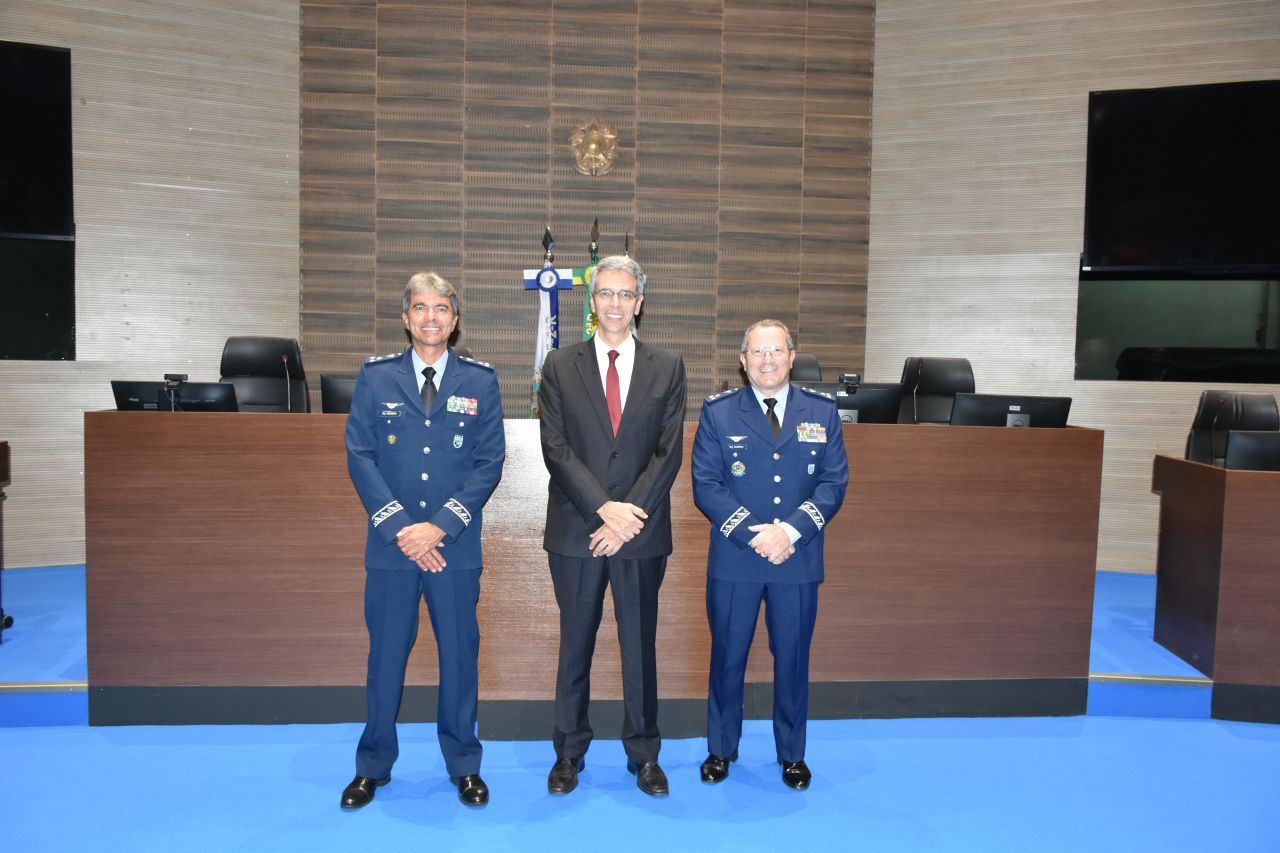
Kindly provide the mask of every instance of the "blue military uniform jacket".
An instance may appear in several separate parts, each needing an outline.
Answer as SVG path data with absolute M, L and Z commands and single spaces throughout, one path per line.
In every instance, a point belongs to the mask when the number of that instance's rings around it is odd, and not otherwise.
M 823 581 L 823 530 L 842 504 L 848 480 L 848 463 L 837 408 L 830 396 L 791 384 L 779 439 L 775 440 L 761 408 L 750 388 L 741 388 L 708 398 L 703 406 L 693 448 L 691 464 L 695 502 L 713 523 L 708 563 L 709 577 L 732 582 L 807 583 Z M 788 522 L 801 534 L 792 557 L 776 567 L 747 546 L 756 534 L 748 527 L 767 522 Z
M 427 520 L 447 532 L 441 546 L 447 570 L 476 570 L 482 566 L 481 539 L 482 508 L 500 479 L 505 453 L 503 416 L 496 374 L 491 366 L 450 353 L 431 412 L 424 412 L 410 349 L 401 354 L 372 359 L 363 365 L 353 396 L 346 428 L 349 473 L 369 516 L 365 561 L 368 568 L 420 571 L 416 564 L 403 555 L 396 543 L 396 532 L 408 525 Z

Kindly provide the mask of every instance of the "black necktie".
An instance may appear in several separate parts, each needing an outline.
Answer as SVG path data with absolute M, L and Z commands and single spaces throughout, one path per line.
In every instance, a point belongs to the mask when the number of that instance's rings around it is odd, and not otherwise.
M 436 388 L 433 379 L 434 379 L 435 371 L 433 367 L 429 366 L 421 370 L 425 380 L 421 388 L 421 397 L 425 413 L 430 414 L 436 394 Z
M 763 400 L 768 410 L 767 417 L 773 436 L 776 441 L 780 436 L 780 424 L 775 411 L 775 407 L 777 403 L 777 398 L 767 398 Z

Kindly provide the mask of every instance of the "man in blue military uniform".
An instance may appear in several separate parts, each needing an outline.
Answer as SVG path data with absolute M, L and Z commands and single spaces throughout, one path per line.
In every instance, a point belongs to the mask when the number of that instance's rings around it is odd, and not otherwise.
M 376 788 L 386 784 L 399 751 L 395 725 L 402 696 L 406 664 L 417 633 L 419 597 L 425 597 L 439 652 L 438 737 L 448 773 L 464 805 L 483 806 L 488 802 L 489 791 L 479 774 L 482 749 L 476 734 L 479 632 L 476 613 L 482 564 L 480 512 L 500 479 L 505 455 L 504 427 L 498 384 L 492 366 L 458 356 L 447 346 L 460 318 L 454 286 L 434 273 L 417 273 L 404 291 L 402 320 L 413 344 L 404 353 L 370 360 L 363 366 L 354 393 L 346 430 L 349 473 L 369 516 L 366 550 L 365 618 L 370 637 L 366 693 L 367 722 L 356 752 L 356 777 L 342 793 L 342 808 L 361 808 L 373 799 Z
M 691 461 L 695 502 L 712 522 L 708 563 L 707 608 L 712 637 L 708 706 L 708 756 L 699 769 L 703 782 L 723 782 L 737 757 L 742 728 L 745 670 L 762 600 L 765 604 L 769 644 L 774 660 L 773 724 L 777 758 L 785 785 L 798 790 L 808 788 L 812 775 L 805 762 L 809 652 L 817 614 L 818 585 L 823 581 L 823 530 L 842 503 L 848 480 L 848 463 L 836 404 L 828 395 L 789 385 L 795 342 L 781 321 L 763 320 L 746 329 L 739 356 L 751 386 L 711 397 L 703 405 Z

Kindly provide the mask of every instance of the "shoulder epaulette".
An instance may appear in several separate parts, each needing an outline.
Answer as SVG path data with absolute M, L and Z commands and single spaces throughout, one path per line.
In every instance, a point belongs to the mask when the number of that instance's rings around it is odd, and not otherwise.
M 803 386 L 797 386 L 803 391 L 815 396 L 834 402 L 834 397 L 830 394 L 824 391 Z
M 725 390 L 704 399 L 704 405 L 713 403 L 728 398 L 732 396 L 743 389 L 739 388 Z
M 462 361 L 493 371 L 495 370 L 494 366 L 489 363 L 481 361 L 465 356 L 458 355 L 457 357 Z
M 399 352 L 378 356 L 373 356 L 366 359 L 366 363 L 374 363 L 383 361 L 403 355 L 403 352 Z

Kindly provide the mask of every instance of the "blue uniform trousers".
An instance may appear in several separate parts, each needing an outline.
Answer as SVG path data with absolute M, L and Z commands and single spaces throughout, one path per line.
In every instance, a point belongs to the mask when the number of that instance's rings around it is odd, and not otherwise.
M 818 583 L 769 583 L 724 581 L 708 578 L 706 600 L 712 640 L 709 680 L 708 720 L 708 752 L 723 758 L 736 759 L 744 715 L 744 682 L 750 647 L 756 628 L 761 601 L 765 602 L 770 651 L 774 659 L 773 722 L 777 761 L 795 762 L 804 759 L 806 744 L 810 647 L 817 616 Z
M 476 733 L 479 633 L 476 616 L 481 570 L 446 570 L 440 573 L 370 569 L 366 571 L 365 616 L 370 638 L 366 695 L 367 723 L 357 748 L 356 774 L 377 779 L 388 775 L 399 753 L 395 723 L 401 703 L 407 659 L 417 636 L 420 597 L 425 597 L 439 653 L 439 687 L 437 713 L 437 735 L 449 777 L 479 774 L 482 748 Z

